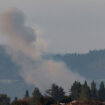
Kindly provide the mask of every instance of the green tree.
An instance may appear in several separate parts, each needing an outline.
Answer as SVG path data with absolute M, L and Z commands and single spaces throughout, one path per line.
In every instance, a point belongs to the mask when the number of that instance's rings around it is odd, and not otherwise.
M 98 92 L 98 96 L 100 100 L 105 101 L 105 88 L 103 80 L 100 84 L 99 91 Z
M 93 81 L 92 80 L 91 87 L 91 99 L 96 99 L 97 98 L 97 94 L 96 83 Z
M 15 96 L 14 101 L 17 101 L 19 99 L 16 97 Z
M 36 100 L 36 105 L 45 105 L 45 100 L 43 96 L 42 96 Z
M 39 89 L 40 88 L 35 88 L 32 94 L 32 103 L 35 105 L 36 105 L 37 101 L 41 96 L 42 98 L 42 95 Z
M 65 94 L 64 89 L 60 86 L 58 89 L 58 93 L 59 101 L 63 98 L 64 98 Z
M 54 99 L 50 97 L 45 97 L 44 100 L 45 100 L 44 104 L 46 105 L 50 105 L 54 103 Z
M 6 95 L 4 94 L 0 94 L 0 105 L 10 105 L 10 98 Z
M 45 97 L 41 96 L 43 97 L 38 98 L 37 103 L 37 105 L 49 105 L 53 104 L 54 100 L 50 97 Z
M 26 90 L 25 97 L 25 98 L 29 98 L 29 94 L 28 90 Z
M 47 94 L 52 97 L 55 101 L 56 102 L 61 100 L 65 95 L 64 89 L 63 88 L 58 86 L 59 85 L 53 84 L 52 84 L 51 88 L 46 91 Z
M 81 82 L 75 81 L 71 87 L 70 92 L 70 96 L 71 96 L 73 100 L 79 100 L 81 91 L 81 87 L 82 87 L 80 83 Z
M 18 100 L 18 99 L 19 98 L 15 97 L 11 104 L 12 105 L 16 105 L 16 104 Z
M 80 97 L 80 100 L 85 101 L 85 100 L 89 100 L 90 98 L 90 90 L 89 85 L 88 87 L 86 80 L 85 82 L 82 86 Z

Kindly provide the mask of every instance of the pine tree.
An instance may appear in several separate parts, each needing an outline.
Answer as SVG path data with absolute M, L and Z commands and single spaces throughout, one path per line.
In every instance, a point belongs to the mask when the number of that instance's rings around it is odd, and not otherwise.
M 91 87 L 91 99 L 96 99 L 97 98 L 97 94 L 96 83 L 93 81 L 92 80 Z
M 5 94 L 0 94 L 0 105 L 10 105 L 10 98 Z
M 35 105 L 40 97 L 42 97 L 42 95 L 39 89 L 40 88 L 35 88 L 32 95 L 32 103 Z
M 101 82 L 100 85 L 98 93 L 99 98 L 103 101 L 105 101 L 105 89 L 104 82 Z
M 65 94 L 64 89 L 61 87 L 59 87 L 58 92 L 59 99 L 60 101 L 63 97 L 64 99 Z
M 80 96 L 80 100 L 85 101 L 85 100 L 89 100 L 90 98 L 90 90 L 89 85 L 88 87 L 86 80 L 85 82 L 82 86 L 82 88 Z
M 59 85 L 53 84 L 52 84 L 51 88 L 46 91 L 47 94 L 52 97 L 55 101 L 56 103 L 56 101 L 60 101 L 65 95 L 64 89 L 63 88 L 58 86 Z
M 70 96 L 71 96 L 73 100 L 79 100 L 81 91 L 81 86 L 80 82 L 76 81 L 75 81 L 72 86 L 70 90 Z
M 29 97 L 29 93 L 27 89 L 25 95 L 25 98 L 28 98 Z
M 17 101 L 19 99 L 16 97 L 15 96 L 14 101 Z

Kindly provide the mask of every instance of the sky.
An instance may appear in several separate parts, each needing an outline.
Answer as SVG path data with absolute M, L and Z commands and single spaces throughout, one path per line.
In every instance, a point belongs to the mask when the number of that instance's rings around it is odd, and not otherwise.
M 86 53 L 90 50 L 99 49 L 104 49 L 105 47 L 105 1 L 103 0 L 0 0 L 0 13 L 2 13 L 6 11 L 10 8 L 15 8 L 19 9 L 24 12 L 27 17 L 27 24 L 33 27 L 34 28 L 38 27 L 36 28 L 40 29 L 41 34 L 48 42 L 49 43 L 48 50 L 49 53 L 75 53 L 73 52 L 82 53 Z M 1 33 L 0 39 L 0 43 L 6 43 L 6 38 Z

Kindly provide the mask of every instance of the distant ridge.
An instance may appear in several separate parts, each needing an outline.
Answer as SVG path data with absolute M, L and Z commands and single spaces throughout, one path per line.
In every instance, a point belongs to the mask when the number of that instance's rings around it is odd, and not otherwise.
M 105 79 L 105 49 L 103 50 L 95 50 L 88 52 L 90 53 L 82 54 L 73 53 L 75 54 L 69 54 L 59 55 L 61 54 L 52 55 L 52 58 L 56 60 L 59 60 L 65 62 L 69 69 L 70 68 L 73 72 L 77 72 L 79 73 L 87 79 L 91 79 L 100 80 Z
M 92 51 L 88 52 L 90 53 L 82 54 L 75 54 L 77 53 L 71 54 L 63 54 L 65 55 L 57 54 L 50 54 L 46 55 L 45 59 L 52 59 L 61 61 L 65 62 L 65 63 L 73 72 L 77 72 L 78 73 L 87 79 L 99 81 L 100 83 L 100 81 L 105 79 L 105 50 L 96 50 Z M 20 69 L 12 59 L 11 56 L 7 54 L 5 50 L 5 46 L 0 46 L 0 93 L 5 93 L 12 97 L 12 100 L 14 96 L 23 97 L 26 89 L 27 89 L 32 93 L 34 86 L 25 83 L 25 82 L 21 77 L 19 74 L 19 69 Z

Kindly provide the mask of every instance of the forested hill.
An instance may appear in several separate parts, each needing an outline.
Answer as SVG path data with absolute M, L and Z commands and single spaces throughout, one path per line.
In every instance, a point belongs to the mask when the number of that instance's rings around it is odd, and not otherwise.
M 68 54 L 62 55 L 58 54 L 56 55 L 52 55 L 52 58 L 56 60 L 64 61 L 69 68 L 74 72 L 78 72 L 83 76 L 88 79 L 100 80 L 104 80 L 105 78 L 105 50 L 96 50 L 92 51 L 88 52 L 90 53 L 82 54 L 75 54 L 77 53 L 73 54 Z
M 87 79 L 95 80 L 101 80 L 105 79 L 105 50 L 101 50 L 97 51 L 90 51 L 89 53 L 85 54 L 67 54 L 63 55 L 59 54 L 56 55 L 52 54 L 46 57 L 51 58 L 57 60 L 59 60 L 65 62 L 70 69 L 74 72 L 78 72 L 79 73 L 84 77 Z M 17 96 L 21 97 L 22 96 L 23 96 L 26 89 L 27 89 L 31 91 L 33 90 L 34 86 L 31 86 L 25 83 L 25 82 L 21 77 L 19 73 L 19 68 L 12 60 L 11 56 L 8 55 L 5 51 L 5 50 L 3 46 L 0 46 L 0 93 L 5 93 L 12 97 Z

